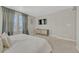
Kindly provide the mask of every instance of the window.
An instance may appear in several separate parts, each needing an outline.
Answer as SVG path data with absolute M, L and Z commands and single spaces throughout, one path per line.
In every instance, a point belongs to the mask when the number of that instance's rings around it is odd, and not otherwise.
M 23 30 L 23 19 L 22 15 L 19 15 L 19 21 L 18 19 L 19 23 L 19 31 L 22 32 Z
M 13 28 L 14 26 L 13 30 L 15 34 L 20 33 L 24 32 L 23 31 L 23 15 L 22 17 L 21 13 L 15 13 L 14 20 L 14 24 Z
M 13 31 L 16 32 L 17 32 L 17 24 L 18 18 L 17 20 L 17 15 L 15 15 L 14 18 L 14 23 L 13 21 L 14 25 L 13 23 L 14 27 L 13 25 Z

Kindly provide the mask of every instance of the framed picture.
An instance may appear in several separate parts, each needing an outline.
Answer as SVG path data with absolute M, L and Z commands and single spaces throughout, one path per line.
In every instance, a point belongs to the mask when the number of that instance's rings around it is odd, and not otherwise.
M 43 19 L 44 26 L 45 25 L 47 24 L 47 19 Z
M 38 23 L 40 24 L 38 25 L 42 25 L 42 19 L 40 19 Z
M 39 25 L 46 25 L 47 23 L 47 19 L 39 19 L 38 22 Z

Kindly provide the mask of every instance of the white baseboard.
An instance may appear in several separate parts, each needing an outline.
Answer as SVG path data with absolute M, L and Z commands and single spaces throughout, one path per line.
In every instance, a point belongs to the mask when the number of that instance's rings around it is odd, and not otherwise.
M 75 40 L 63 37 L 61 37 L 56 35 L 52 36 L 55 37 L 59 39 L 71 41 L 75 41 Z

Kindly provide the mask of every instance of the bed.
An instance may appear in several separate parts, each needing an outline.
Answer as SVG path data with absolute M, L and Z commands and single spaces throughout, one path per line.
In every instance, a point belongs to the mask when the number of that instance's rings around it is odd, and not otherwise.
M 12 44 L 10 48 L 4 50 L 4 53 L 48 53 L 52 52 L 52 49 L 50 45 L 46 39 L 45 41 L 45 39 L 32 36 L 24 34 L 20 34 L 16 35 L 10 36 L 9 37 L 11 40 L 11 44 Z

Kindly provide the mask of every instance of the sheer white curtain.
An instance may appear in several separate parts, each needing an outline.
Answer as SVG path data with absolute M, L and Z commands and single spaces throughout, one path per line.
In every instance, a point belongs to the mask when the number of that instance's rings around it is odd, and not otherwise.
M 25 33 L 23 34 L 28 34 L 28 16 L 27 15 L 13 10 L 3 7 L 2 8 L 3 12 L 2 10 L 3 14 L 3 25 L 2 32 L 5 32 L 9 35 L 16 34 Z
M 15 12 L 13 10 L 3 7 L 2 7 L 3 19 L 3 25 L 2 32 L 6 32 L 7 34 L 12 35 L 13 33 L 13 24 L 14 16 Z

